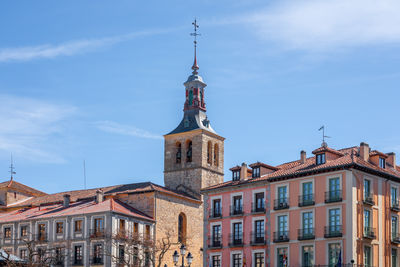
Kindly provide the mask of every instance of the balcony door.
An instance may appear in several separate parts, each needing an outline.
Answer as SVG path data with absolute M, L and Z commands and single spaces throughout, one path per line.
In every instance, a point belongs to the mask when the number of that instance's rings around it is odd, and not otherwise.
M 340 209 L 336 208 L 337 209 L 330 209 L 329 212 L 329 232 L 331 233 L 340 232 L 341 219 L 340 216 Z

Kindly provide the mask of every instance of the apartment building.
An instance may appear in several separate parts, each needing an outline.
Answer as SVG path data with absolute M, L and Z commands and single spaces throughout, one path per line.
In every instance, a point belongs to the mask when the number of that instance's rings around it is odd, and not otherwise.
M 16 255 L 23 259 L 27 260 L 30 255 L 35 257 L 34 262 L 38 264 L 57 266 L 118 266 L 119 262 L 129 261 L 121 258 L 134 257 L 129 262 L 137 262 L 138 266 L 151 266 L 151 251 L 145 251 L 141 245 L 137 247 L 137 256 L 124 252 L 127 247 L 124 238 L 134 238 L 127 235 L 136 235 L 152 239 L 154 232 L 154 220 L 150 217 L 119 201 L 112 198 L 104 200 L 102 191 L 98 192 L 95 200 L 80 200 L 70 204 L 70 195 L 64 195 L 63 203 L 58 203 L 0 213 L 0 226 L 1 232 L 0 245 L 7 253 Z
M 357 264 L 365 266 L 398 266 L 400 249 L 399 220 L 399 201 L 400 169 L 396 164 L 395 154 L 371 150 L 368 144 L 362 143 L 358 146 L 336 150 L 329 147 L 325 144 L 311 152 L 313 156 L 307 158 L 306 152 L 302 151 L 298 160 L 267 168 L 269 165 L 252 164 L 252 176 L 233 176 L 232 180 L 203 190 L 208 202 L 207 211 L 212 207 L 214 198 L 220 195 L 227 197 L 237 192 L 249 192 L 263 188 L 269 195 L 266 202 L 266 248 L 269 257 L 264 264 L 271 266 L 307 266 L 320 265 L 335 266 L 339 263 L 344 264 Z M 215 253 L 221 253 L 223 265 L 232 260 L 228 255 L 224 257 L 224 248 L 232 252 L 230 247 L 224 244 L 220 252 L 207 248 L 207 258 L 212 259 Z M 206 232 L 208 239 L 212 238 L 212 220 L 208 219 Z M 226 235 L 232 230 L 222 225 L 222 236 Z M 252 228 L 248 227 L 243 229 L 243 236 L 249 235 Z M 248 247 L 244 246 L 238 250 L 242 253 L 246 253 Z M 251 263 L 246 266 L 260 266 L 252 259 Z M 249 214 L 244 214 L 242 221 L 248 220 Z M 233 264 L 229 266 L 242 266 Z

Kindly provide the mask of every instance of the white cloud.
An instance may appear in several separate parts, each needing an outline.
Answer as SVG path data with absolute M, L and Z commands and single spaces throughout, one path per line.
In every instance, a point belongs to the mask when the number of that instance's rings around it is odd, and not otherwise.
M 142 138 L 155 139 L 162 139 L 161 135 L 154 134 L 142 129 L 137 128 L 132 126 L 124 125 L 109 121 L 100 121 L 95 123 L 96 127 L 101 130 L 106 132 L 119 134 L 122 135 L 133 136 Z
M 56 45 L 52 44 L 11 48 L 0 48 L 0 62 L 19 61 L 26 61 L 43 58 L 54 58 L 60 56 L 69 56 L 95 50 L 99 48 L 108 46 L 142 36 L 161 34 L 176 30 L 177 28 L 143 31 L 136 32 L 105 38 L 81 40 L 70 41 Z
M 297 1 L 276 1 L 276 3 L 261 11 L 239 18 L 238 21 L 248 23 L 257 33 L 262 39 L 277 41 L 277 43 L 291 49 L 312 50 L 326 50 L 338 48 L 353 47 L 357 47 L 366 45 L 385 44 L 400 44 L 400 1 L 395 0 L 299 0 Z
M 52 136 L 62 134 L 63 128 L 62 122 L 77 110 L 73 107 L 57 105 L 32 99 L 16 97 L 4 95 L 0 95 L 0 120 L 3 124 L 0 128 L 0 150 L 8 154 L 13 153 L 16 158 L 22 158 L 37 162 L 54 163 L 60 163 L 64 162 L 64 158 L 53 151 L 57 150 L 52 146 L 50 141 Z

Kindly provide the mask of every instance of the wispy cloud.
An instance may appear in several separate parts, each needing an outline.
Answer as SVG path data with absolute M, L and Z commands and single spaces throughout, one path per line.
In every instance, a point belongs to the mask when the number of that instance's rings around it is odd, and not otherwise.
M 95 123 L 95 126 L 99 129 L 106 132 L 118 134 L 122 135 L 133 136 L 142 138 L 155 139 L 162 139 L 162 136 L 157 134 L 151 133 L 145 130 L 137 128 L 132 126 L 119 124 L 119 123 L 108 121 L 100 121 Z
M 167 33 L 179 29 L 177 28 L 167 28 L 155 30 L 141 31 L 111 37 L 95 39 L 90 39 L 70 41 L 59 44 L 47 44 L 35 46 L 30 46 L 11 48 L 0 48 L 0 62 L 19 61 L 26 61 L 43 58 L 47 58 L 48 59 L 60 56 L 69 56 L 96 50 L 100 48 L 109 46 L 138 37 L 161 34 Z
M 289 1 L 277 1 L 266 9 L 245 16 L 241 16 L 231 23 L 244 22 L 250 25 L 253 30 L 262 38 L 269 41 L 275 41 L 281 46 L 292 49 L 311 50 L 326 50 L 380 44 L 400 44 L 400 18 L 399 14 L 400 8 L 400 1 L 396 0 L 383 0 L 379 1 L 373 0 L 309 0 Z M 222 21 L 222 23 L 229 23 L 229 21 Z
M 66 160 L 56 152 L 56 148 L 52 146 L 50 141 L 53 136 L 58 136 L 62 135 L 63 129 L 63 121 L 74 113 L 76 109 L 70 106 L 62 106 L 28 98 L 24 98 L 5 95 L 0 95 L 0 120 L 2 123 L 2 127 L 0 127 L 0 150 L 8 154 L 13 153 L 18 158 L 22 158 L 37 162 L 54 163 L 61 163 Z

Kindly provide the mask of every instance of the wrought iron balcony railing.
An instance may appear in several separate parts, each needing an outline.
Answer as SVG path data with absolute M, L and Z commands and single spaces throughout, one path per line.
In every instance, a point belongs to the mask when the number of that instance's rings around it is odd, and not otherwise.
M 211 209 L 209 214 L 209 218 L 221 218 L 222 216 L 222 209 Z
M 376 237 L 376 229 L 371 227 L 364 227 L 364 231 L 363 236 L 366 238 L 371 239 L 375 239 Z
M 252 213 L 265 213 L 266 211 L 264 202 L 261 203 L 263 204 L 257 203 L 252 203 Z
M 342 229 L 342 225 L 331 225 L 329 226 L 325 226 L 325 231 L 324 236 L 325 238 L 342 237 L 343 234 Z
M 212 236 L 208 238 L 208 248 L 222 248 L 222 238 L 219 234 L 218 236 Z
M 289 207 L 289 199 L 287 198 L 278 198 L 280 199 L 275 199 L 274 202 L 274 210 L 288 209 Z
M 266 232 L 251 232 L 251 236 L 250 234 L 251 240 L 251 245 L 264 245 L 266 244 L 265 233 Z
M 300 195 L 299 197 L 298 206 L 301 207 L 315 205 L 314 194 L 307 194 L 305 195 Z
M 325 192 L 325 203 L 339 202 L 342 201 L 342 190 L 335 190 L 333 191 L 329 191 Z
M 233 205 L 235 206 L 231 206 L 230 210 L 230 214 L 231 216 L 238 215 L 243 215 L 243 208 L 242 204 L 241 206 L 237 206 Z
M 394 233 L 392 233 L 391 240 L 391 242 L 396 244 L 400 244 L 400 234 L 396 232 Z
M 289 237 L 289 231 L 278 231 L 273 233 L 273 242 L 277 243 L 280 242 L 288 242 L 290 240 Z
M 298 229 L 298 240 L 306 240 L 315 239 L 315 229 L 313 228 L 305 228 L 303 229 Z
M 243 246 L 244 244 L 243 240 L 243 236 L 242 235 L 238 235 L 230 234 L 229 237 L 229 246 L 232 247 L 239 246 Z
M 396 212 L 400 211 L 400 207 L 399 202 L 398 200 L 392 200 L 391 203 L 391 210 L 396 211 Z
M 371 193 L 368 193 L 364 194 L 364 196 L 363 203 L 369 205 L 374 205 L 375 203 L 373 199 L 373 195 Z

